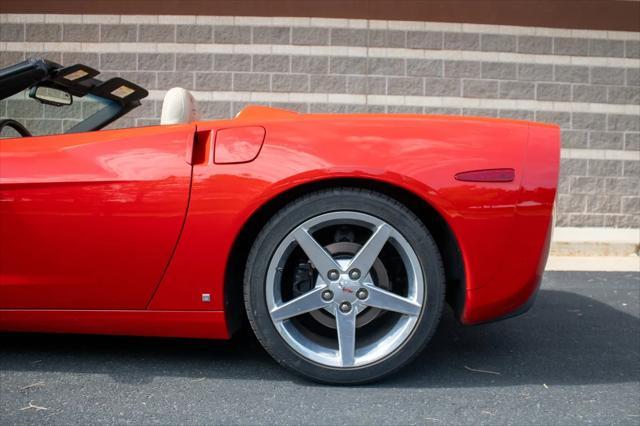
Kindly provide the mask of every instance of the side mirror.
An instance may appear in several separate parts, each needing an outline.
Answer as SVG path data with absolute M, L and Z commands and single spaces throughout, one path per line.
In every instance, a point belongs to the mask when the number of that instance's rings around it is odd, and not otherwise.
M 73 98 L 71 94 L 60 89 L 50 87 L 42 86 L 37 86 L 32 88 L 29 94 L 31 98 L 35 99 L 44 104 L 56 106 L 62 106 L 71 105 L 73 102 Z

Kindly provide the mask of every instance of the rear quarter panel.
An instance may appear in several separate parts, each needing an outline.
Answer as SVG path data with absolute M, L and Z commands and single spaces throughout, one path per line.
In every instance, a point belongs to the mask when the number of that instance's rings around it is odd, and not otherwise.
M 463 255 L 468 290 L 478 289 L 496 282 L 516 225 L 516 206 L 519 200 L 529 128 L 524 122 L 429 116 L 303 116 L 294 120 L 286 119 L 265 122 L 231 121 L 197 123 L 198 133 L 236 126 L 261 125 L 266 129 L 266 140 L 259 155 L 254 161 L 243 164 L 213 164 L 213 136 L 209 140 L 205 162 L 194 165 L 191 201 L 182 237 L 166 275 L 150 305 L 151 309 L 224 310 L 224 283 L 226 262 L 235 238 L 253 213 L 268 201 L 289 189 L 306 183 L 335 178 L 364 178 L 388 183 L 411 191 L 436 208 L 449 224 L 457 238 Z M 515 168 L 514 182 L 493 183 L 461 182 L 454 179 L 455 174 L 464 171 L 506 167 Z M 211 293 L 212 303 L 201 302 L 201 293 Z M 237 286 L 242 285 L 242 277 L 237 277 Z

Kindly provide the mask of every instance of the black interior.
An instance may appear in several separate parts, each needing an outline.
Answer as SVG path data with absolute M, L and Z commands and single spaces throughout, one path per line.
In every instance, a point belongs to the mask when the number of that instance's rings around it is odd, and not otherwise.
M 20 136 L 24 137 L 28 137 L 32 136 L 26 127 L 17 121 L 12 119 L 2 119 L 0 122 L 0 135 L 5 127 L 9 127 L 15 130 Z

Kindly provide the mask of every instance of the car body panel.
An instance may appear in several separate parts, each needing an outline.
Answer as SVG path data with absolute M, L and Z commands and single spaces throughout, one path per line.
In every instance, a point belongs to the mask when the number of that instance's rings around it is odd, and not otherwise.
M 466 309 L 462 316 L 462 321 L 466 323 L 477 323 L 489 321 L 508 315 L 529 303 L 539 287 L 546 262 L 553 228 L 552 216 L 559 170 L 560 135 L 557 127 L 531 126 L 521 189 L 516 211 L 514 231 L 510 236 L 508 244 L 509 249 L 501 259 L 500 271 L 495 280 L 488 286 L 478 289 L 467 288 Z
M 173 337 L 215 339 L 228 339 L 230 336 L 226 325 L 224 312 L 198 311 L 160 311 L 138 310 L 41 310 L 0 310 L 0 324 L 2 329 L 17 332 L 73 333 L 92 334 L 127 335 L 158 337 Z
M 41 309 L 144 309 L 159 282 L 176 243 L 185 217 L 189 192 L 191 169 L 186 160 L 186 147 L 192 144 L 195 125 L 183 125 L 163 128 L 133 129 L 4 140 L 0 141 L 0 254 L 0 308 Z
M 179 226 L 179 208 L 171 216 L 171 234 L 179 240 L 162 266 L 167 266 L 151 296 L 145 310 L 160 316 L 164 311 L 176 322 L 184 312 L 184 332 L 177 330 L 175 336 L 197 333 L 198 326 L 189 321 L 193 311 L 218 317 L 225 311 L 243 309 L 229 303 L 224 283 L 242 287 L 242 277 L 227 276 L 228 260 L 236 238 L 260 208 L 302 185 L 349 179 L 376 182 L 410 192 L 435 209 L 448 225 L 458 244 L 464 266 L 464 303 L 458 315 L 464 323 L 471 324 L 490 320 L 512 312 L 528 300 L 537 289 L 548 246 L 551 212 L 555 196 L 559 157 L 559 132 L 557 127 L 513 120 L 417 115 L 304 115 L 261 107 L 245 109 L 235 120 L 195 122 L 191 128 L 192 141 L 184 155 L 192 166 L 190 198 L 183 227 Z M 243 155 L 243 163 L 215 164 L 213 152 L 217 130 L 253 126 L 264 128 L 266 135 L 256 158 L 250 149 Z M 455 180 L 456 174 L 484 169 L 514 169 L 514 179 L 509 182 L 480 182 Z M 157 148 L 145 134 L 170 134 L 172 127 L 158 126 L 142 129 L 117 130 L 123 139 L 133 140 L 140 147 Z M 221 338 L 230 334 L 230 325 L 220 318 L 213 333 Z M 129 294 L 121 294 L 128 304 L 110 309 L 140 309 Z M 13 330 L 20 324 L 17 313 L 11 313 Z M 172 160 L 179 156 L 178 142 L 172 146 Z M 184 169 L 175 172 L 184 188 Z M 129 292 L 115 285 L 113 294 Z M 7 329 L 7 323 L 0 314 L 0 328 Z M 130 325 L 131 334 L 141 334 L 135 325 Z M 63 321 L 57 323 L 62 330 L 73 331 L 74 327 L 64 328 Z M 116 262 L 123 260 L 114 254 L 110 260 Z M 167 245 L 161 251 L 166 258 Z M 9 240 L 20 237 L 14 233 Z
M 214 153 L 213 158 L 215 164 L 223 164 L 244 163 L 253 161 L 258 155 L 262 146 L 265 136 L 265 129 L 260 126 L 242 126 L 218 130 L 215 132 Z

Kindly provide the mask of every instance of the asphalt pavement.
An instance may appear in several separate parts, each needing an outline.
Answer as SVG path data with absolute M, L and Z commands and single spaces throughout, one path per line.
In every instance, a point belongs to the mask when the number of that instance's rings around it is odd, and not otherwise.
M 0 334 L 0 424 L 272 424 L 432 424 L 436 425 L 459 424 L 617 424 L 640 425 L 640 281 L 638 272 L 547 272 L 537 302 L 528 314 L 502 322 L 472 327 L 460 326 L 448 310 L 427 350 L 411 365 L 382 382 L 358 387 L 333 387 L 311 383 L 284 370 L 268 357 L 249 332 L 226 342 L 122 337 Z

